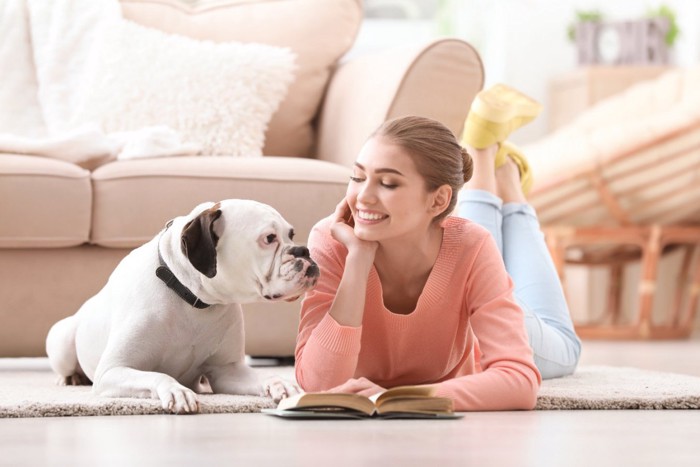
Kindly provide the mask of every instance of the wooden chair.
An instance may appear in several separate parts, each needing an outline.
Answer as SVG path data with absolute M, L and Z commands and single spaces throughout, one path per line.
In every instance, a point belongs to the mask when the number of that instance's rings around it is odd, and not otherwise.
M 576 323 L 577 333 L 583 338 L 624 339 L 665 339 L 688 338 L 692 332 L 700 290 L 700 226 L 663 226 L 656 224 L 642 227 L 598 228 L 571 228 L 553 227 L 545 228 L 546 239 L 562 283 L 566 289 L 565 265 L 572 264 L 609 267 L 610 279 L 607 294 L 607 306 L 599 323 Z M 674 303 L 668 306 L 662 322 L 657 323 L 652 320 L 652 309 L 657 288 L 659 262 L 663 252 L 677 248 L 683 249 L 683 259 L 676 287 Z M 632 261 L 641 261 L 641 275 L 638 285 L 639 307 L 630 324 L 622 321 L 622 279 L 624 267 Z M 578 254 L 576 258 L 567 258 L 567 251 L 575 250 Z
M 607 267 L 610 272 L 610 286 L 607 292 L 607 309 L 600 323 L 578 323 L 577 330 L 583 338 L 659 339 L 688 337 L 692 331 L 700 292 L 700 67 L 688 70 L 676 70 L 603 101 L 582 114 L 577 120 L 536 144 L 523 147 L 535 173 L 535 184 L 529 198 L 537 211 L 561 280 L 566 283 L 565 266 L 571 264 Z M 683 258 L 674 303 L 668 305 L 660 323 L 652 322 L 652 306 L 658 287 L 658 266 L 662 255 L 681 249 Z M 641 277 L 638 285 L 639 307 L 631 323 L 621 320 L 621 281 L 624 267 L 634 261 L 641 262 Z

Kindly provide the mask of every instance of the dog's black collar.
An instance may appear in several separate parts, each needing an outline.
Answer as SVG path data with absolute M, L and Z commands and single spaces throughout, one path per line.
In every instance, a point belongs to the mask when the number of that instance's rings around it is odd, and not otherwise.
M 166 264 L 160 252 L 159 243 L 158 241 L 158 257 L 160 266 L 155 271 L 156 276 L 160 279 L 182 299 L 193 307 L 200 309 L 203 309 L 212 306 L 202 301 L 189 289 L 181 283 Z M 166 226 L 166 230 L 171 226 L 172 222 L 171 220 Z

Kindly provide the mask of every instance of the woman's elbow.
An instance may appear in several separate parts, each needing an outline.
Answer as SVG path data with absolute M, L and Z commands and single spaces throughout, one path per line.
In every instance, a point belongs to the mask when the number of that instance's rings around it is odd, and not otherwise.
M 302 365 L 297 364 L 295 369 L 295 373 L 296 381 L 300 388 L 306 392 L 318 392 L 325 391 L 331 388 L 320 378 L 309 374 L 303 370 Z
M 538 373 L 533 372 L 533 374 L 525 376 L 525 382 L 524 380 L 521 400 L 522 410 L 534 410 L 537 404 L 538 394 L 541 380 Z
M 296 381 L 300 388 L 306 392 L 312 392 L 317 390 L 312 383 L 309 378 L 306 377 L 305 373 L 302 369 L 301 365 L 297 364 L 295 370 L 295 377 Z
M 537 389 L 528 392 L 523 399 L 523 405 L 522 410 L 533 410 L 536 408 L 538 396 L 538 390 Z

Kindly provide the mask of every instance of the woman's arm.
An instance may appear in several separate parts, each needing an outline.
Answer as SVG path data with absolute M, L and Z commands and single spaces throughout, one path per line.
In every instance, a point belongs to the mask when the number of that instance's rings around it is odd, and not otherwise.
M 456 410 L 528 410 L 534 408 L 541 378 L 535 365 L 525 328 L 523 312 L 513 298 L 513 283 L 506 271 L 501 256 L 493 239 L 489 235 L 483 242 L 470 270 L 465 300 L 466 310 L 469 314 L 471 327 L 478 341 L 481 354 L 480 364 L 484 372 L 452 379 L 437 384 L 437 394 L 454 399 Z
M 366 294 L 367 280 L 373 263 L 371 258 L 366 255 L 359 254 L 356 252 L 349 252 L 346 258 L 344 270 L 333 301 L 328 313 L 340 326 L 361 327 L 364 313 L 364 299 Z
M 347 203 L 343 200 L 330 220 L 330 231 L 333 238 L 345 246 L 348 252 L 344 262 L 333 253 L 333 242 L 323 227 L 316 225 L 312 231 L 308 243 L 312 256 L 321 270 L 321 275 L 315 289 L 306 295 L 302 304 L 300 326 L 296 349 L 296 378 L 304 390 L 326 390 L 344 383 L 354 375 L 360 348 L 361 326 L 364 313 L 367 279 L 373 263 L 377 244 L 357 239 L 349 223 Z

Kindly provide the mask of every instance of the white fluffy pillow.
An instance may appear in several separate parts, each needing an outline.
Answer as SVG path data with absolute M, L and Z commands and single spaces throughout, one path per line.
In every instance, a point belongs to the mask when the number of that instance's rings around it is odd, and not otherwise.
M 121 19 L 105 30 L 105 36 L 91 70 L 94 81 L 85 94 L 83 103 L 77 113 L 75 123 L 97 122 L 105 132 L 129 131 L 155 125 L 166 125 L 176 130 L 184 141 L 202 144 L 202 154 L 247 157 L 261 156 L 267 125 L 285 95 L 294 75 L 295 55 L 291 50 L 262 44 L 200 41 L 163 32 Z

